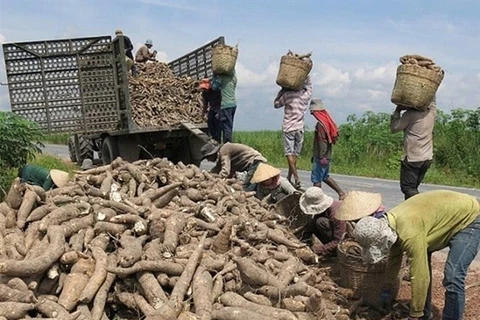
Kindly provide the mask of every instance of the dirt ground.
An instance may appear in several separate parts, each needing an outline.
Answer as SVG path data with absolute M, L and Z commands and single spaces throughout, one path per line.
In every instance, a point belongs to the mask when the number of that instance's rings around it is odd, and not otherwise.
M 447 255 L 442 253 L 435 253 L 432 258 L 433 276 L 432 299 L 434 319 L 441 319 L 441 316 L 444 304 L 444 289 L 442 285 L 444 265 Z M 474 262 L 471 266 L 468 273 L 466 281 L 467 288 L 466 293 L 466 308 L 464 318 L 464 320 L 476 320 L 480 319 L 480 308 L 477 307 L 480 299 L 480 285 L 468 288 L 469 284 L 475 283 L 480 281 L 480 262 Z M 406 281 L 403 281 L 398 298 L 399 301 L 404 302 L 409 302 L 411 294 L 410 287 L 410 283 Z

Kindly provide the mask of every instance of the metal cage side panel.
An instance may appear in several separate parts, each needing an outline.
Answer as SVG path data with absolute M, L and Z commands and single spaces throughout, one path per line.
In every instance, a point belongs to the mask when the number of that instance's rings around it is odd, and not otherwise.
M 4 56 L 12 111 L 17 114 L 37 123 L 45 132 L 52 133 L 70 132 L 91 133 L 115 130 L 118 126 L 118 99 L 115 93 L 116 74 L 114 64 L 111 36 L 99 36 L 86 38 L 66 39 L 3 44 Z

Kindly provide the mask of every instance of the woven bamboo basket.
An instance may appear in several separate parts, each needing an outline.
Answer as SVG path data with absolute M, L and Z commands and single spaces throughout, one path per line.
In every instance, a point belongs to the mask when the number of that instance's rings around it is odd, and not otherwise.
M 301 59 L 294 56 L 288 55 L 284 55 L 281 59 L 280 66 L 276 81 L 277 85 L 286 88 L 293 90 L 300 90 L 302 87 L 308 75 L 311 70 L 313 65 L 311 59 Z
M 361 248 L 359 244 L 352 240 L 343 240 L 337 247 L 340 271 L 340 281 L 339 285 L 345 288 L 349 288 L 353 290 L 355 296 L 362 297 L 366 304 L 381 308 L 381 303 L 380 298 L 385 282 L 384 280 L 387 266 L 387 258 L 376 264 L 367 264 L 363 262 L 358 252 Z M 401 279 L 398 277 L 396 284 L 392 291 L 394 300 L 399 292 Z
M 414 64 L 402 64 L 397 69 L 396 79 L 391 98 L 392 102 L 397 105 L 401 105 L 420 110 L 425 110 L 430 104 L 434 98 L 437 91 L 444 77 L 444 71 L 439 72 Z
M 212 50 L 212 69 L 214 73 L 221 74 L 226 74 L 228 75 L 233 73 L 235 67 L 238 54 L 238 48 L 225 45 L 217 44 Z
M 278 214 L 282 216 L 287 218 L 289 222 L 289 226 L 292 233 L 299 238 L 303 238 L 303 233 L 307 225 L 311 223 L 312 217 L 308 215 L 303 214 L 299 206 L 300 194 L 294 193 L 289 195 L 278 201 L 275 205 L 275 209 Z

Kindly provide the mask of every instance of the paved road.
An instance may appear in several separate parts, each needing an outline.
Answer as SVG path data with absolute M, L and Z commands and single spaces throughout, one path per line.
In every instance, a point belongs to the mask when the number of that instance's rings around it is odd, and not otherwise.
M 354 190 L 358 190 L 370 192 L 377 192 L 382 193 L 383 201 L 387 208 L 391 208 L 393 207 L 403 200 L 403 195 L 400 190 L 398 181 L 382 179 L 332 174 L 332 176 L 345 191 Z M 480 189 L 452 187 L 437 185 L 422 184 L 420 187 L 420 191 L 425 191 L 439 189 L 446 189 L 453 190 L 470 194 L 480 198 Z M 47 144 L 45 147 L 44 152 L 58 156 L 62 158 L 69 158 L 67 146 Z M 299 172 L 303 187 L 311 186 L 310 177 L 310 172 L 306 171 L 301 171 Z M 327 186 L 323 187 L 327 194 L 336 198 L 336 193 Z M 201 166 L 206 169 L 210 169 L 213 164 L 204 162 Z M 285 176 L 286 174 L 285 170 L 283 170 Z

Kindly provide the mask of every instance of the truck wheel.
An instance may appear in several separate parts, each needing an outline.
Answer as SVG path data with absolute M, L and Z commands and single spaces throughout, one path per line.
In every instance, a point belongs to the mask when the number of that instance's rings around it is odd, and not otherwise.
M 115 137 L 109 136 L 103 140 L 101 152 L 102 156 L 102 161 L 105 165 L 109 164 L 120 155 L 119 154 L 118 140 Z
M 79 146 L 79 154 L 75 156 L 78 164 L 81 165 L 85 159 L 90 159 L 93 161 L 94 157 L 93 144 L 92 140 L 86 138 L 82 136 L 78 136 Z
M 75 140 L 74 136 L 70 136 L 68 141 L 68 145 L 69 155 L 72 162 L 77 162 L 77 158 L 75 144 Z

